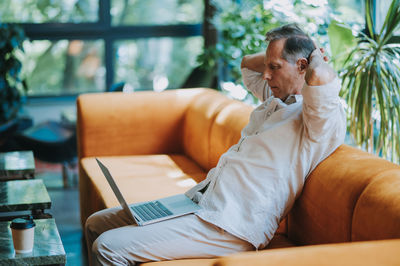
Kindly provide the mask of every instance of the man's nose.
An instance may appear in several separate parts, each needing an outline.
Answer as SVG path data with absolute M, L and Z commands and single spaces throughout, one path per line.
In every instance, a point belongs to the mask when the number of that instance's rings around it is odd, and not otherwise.
M 271 80 L 271 75 L 269 71 L 267 70 L 269 69 L 265 69 L 262 75 L 263 80 Z

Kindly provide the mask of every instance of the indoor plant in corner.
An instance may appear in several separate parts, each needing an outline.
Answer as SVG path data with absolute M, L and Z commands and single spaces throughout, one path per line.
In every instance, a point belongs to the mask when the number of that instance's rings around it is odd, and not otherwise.
M 394 162 L 400 163 L 400 56 L 400 44 L 391 42 L 394 32 L 400 28 L 400 0 L 393 0 L 389 8 L 382 27 L 377 32 L 373 19 L 372 0 L 366 1 L 367 34 L 358 31 L 358 44 L 350 52 L 344 64 L 342 75 L 342 87 L 341 96 L 346 99 L 348 106 L 348 128 L 356 143 L 369 151 L 373 152 Z
M 0 146 L 9 135 L 11 132 L 17 128 L 17 115 L 22 103 L 21 94 L 26 91 L 27 87 L 25 81 L 20 76 L 20 72 L 22 64 L 16 55 L 16 51 L 22 51 L 22 43 L 25 39 L 25 35 L 20 25 L 0 23 Z

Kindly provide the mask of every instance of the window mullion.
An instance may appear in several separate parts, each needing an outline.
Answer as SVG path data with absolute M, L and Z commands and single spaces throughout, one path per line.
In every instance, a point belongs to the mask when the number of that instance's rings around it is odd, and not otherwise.
M 111 37 L 110 34 L 106 34 L 103 39 L 105 43 L 104 50 L 105 48 L 104 56 L 104 60 L 106 72 L 106 92 L 110 89 L 114 81 L 114 58 L 113 54 L 114 38 Z M 111 32 L 110 31 L 111 27 L 111 16 L 110 12 L 111 8 L 111 0 L 99 0 L 99 22 L 104 28 L 107 33 Z

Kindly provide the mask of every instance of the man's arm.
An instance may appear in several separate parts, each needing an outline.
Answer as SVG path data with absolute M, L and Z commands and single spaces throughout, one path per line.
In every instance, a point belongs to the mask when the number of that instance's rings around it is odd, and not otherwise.
M 261 51 L 260 53 L 248 55 L 244 56 L 241 63 L 241 66 L 243 82 L 247 89 L 257 98 L 261 101 L 265 101 L 270 95 L 270 90 L 269 92 L 267 81 L 262 79 L 262 74 L 264 71 L 264 59 L 265 53 Z
M 254 71 L 261 73 L 265 72 L 264 71 L 265 66 L 264 64 L 265 52 L 261 52 L 259 53 L 253 54 L 244 56 L 241 62 L 241 68 L 247 68 Z
M 303 100 L 303 120 L 308 137 L 315 142 L 320 142 L 335 138 L 338 143 L 342 143 L 344 138 L 346 125 L 345 113 L 340 103 L 339 95 L 340 87 L 340 82 L 336 75 L 335 71 L 326 63 L 327 59 L 319 49 L 315 49 L 311 54 L 309 59 L 310 63 L 307 67 L 305 78 L 306 83 L 302 90 Z

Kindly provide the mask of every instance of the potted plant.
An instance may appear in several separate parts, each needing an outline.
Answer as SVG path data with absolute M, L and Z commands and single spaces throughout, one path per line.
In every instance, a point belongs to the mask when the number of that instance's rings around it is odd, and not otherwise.
M 341 96 L 346 99 L 348 106 L 348 128 L 356 143 L 368 150 L 395 162 L 400 162 L 400 48 L 400 44 L 392 42 L 393 33 L 400 27 L 400 1 L 393 0 L 388 10 L 382 27 L 377 32 L 373 19 L 372 0 L 366 1 L 367 34 L 361 31 L 357 32 L 357 45 L 351 49 L 344 63 L 342 74 L 342 85 Z
M 21 63 L 15 54 L 18 50 L 23 51 L 22 42 L 26 39 L 23 30 L 19 25 L 0 23 L 0 136 L 8 135 L 9 131 L 13 128 L 16 128 L 17 115 L 22 103 L 21 94 L 27 90 L 26 81 L 20 78 Z

